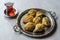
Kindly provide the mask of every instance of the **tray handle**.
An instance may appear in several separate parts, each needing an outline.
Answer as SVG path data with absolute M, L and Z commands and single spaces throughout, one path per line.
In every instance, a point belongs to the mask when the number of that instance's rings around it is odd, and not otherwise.
M 17 32 L 22 33 L 20 29 L 17 25 L 16 25 L 15 24 L 13 28 L 15 32 Z
M 52 16 L 56 19 L 57 19 L 56 13 L 52 11 L 47 11 L 50 13 L 51 13 Z

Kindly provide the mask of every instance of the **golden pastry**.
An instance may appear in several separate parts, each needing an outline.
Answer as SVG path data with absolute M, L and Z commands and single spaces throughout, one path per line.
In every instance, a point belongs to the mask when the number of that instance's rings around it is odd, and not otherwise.
M 28 11 L 28 15 L 35 16 L 37 11 L 37 10 L 32 9 Z
M 35 27 L 35 24 L 32 22 L 27 22 L 29 23 L 25 24 L 24 29 L 24 31 L 33 31 Z
M 33 21 L 33 16 L 26 16 L 23 20 L 24 23 L 31 22 Z
M 42 21 L 42 25 L 43 24 L 46 26 L 50 26 L 50 22 L 48 18 L 49 17 L 43 17 Z
M 35 17 L 33 20 L 34 24 L 35 22 L 36 24 L 41 22 L 41 17 Z
M 37 24 L 36 25 L 36 26 L 33 32 L 36 33 L 42 31 L 43 31 L 45 26 L 43 24 L 39 23 Z
M 41 16 L 45 14 L 41 11 L 37 11 L 36 16 Z

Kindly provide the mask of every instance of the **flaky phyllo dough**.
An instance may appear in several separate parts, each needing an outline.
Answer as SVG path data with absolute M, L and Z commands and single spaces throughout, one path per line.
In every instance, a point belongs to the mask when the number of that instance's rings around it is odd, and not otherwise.
M 24 31 L 27 31 L 35 33 L 45 30 L 45 28 L 49 27 L 51 23 L 50 22 L 49 18 L 47 17 L 46 16 L 43 11 L 39 11 L 34 9 L 30 9 L 32 10 L 29 10 L 26 17 L 24 17 L 23 22 L 25 24 L 24 27 Z

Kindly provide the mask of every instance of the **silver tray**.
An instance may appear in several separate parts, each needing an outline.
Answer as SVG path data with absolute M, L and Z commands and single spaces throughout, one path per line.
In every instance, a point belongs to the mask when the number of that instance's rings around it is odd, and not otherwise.
M 35 34 L 31 32 L 25 32 L 23 29 L 24 25 L 22 21 L 22 20 L 26 15 L 29 10 L 31 9 L 33 8 L 31 8 L 29 9 L 28 9 L 24 11 L 18 16 L 17 21 L 17 25 L 16 25 L 13 27 L 14 31 L 19 32 L 28 36 L 33 37 L 42 37 L 46 35 L 47 35 L 52 32 L 55 26 L 55 20 L 56 16 L 55 12 L 44 10 L 45 9 L 34 8 L 32 9 L 38 10 L 40 10 L 46 13 L 44 14 L 49 18 L 51 23 L 51 27 L 47 30 L 44 31 L 46 32 L 42 34 L 38 33 Z

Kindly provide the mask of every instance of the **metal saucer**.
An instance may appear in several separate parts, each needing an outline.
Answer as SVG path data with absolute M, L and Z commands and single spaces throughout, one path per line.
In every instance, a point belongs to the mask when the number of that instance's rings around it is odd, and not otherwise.
M 19 12 L 15 9 L 14 8 L 15 14 L 14 16 L 8 16 L 6 12 L 5 13 L 6 9 L 5 8 L 4 13 L 5 15 L 3 16 L 10 18 L 12 18 L 17 17 L 18 13 Z

